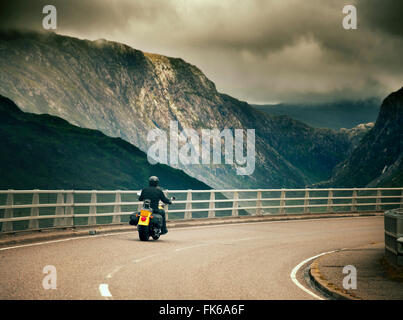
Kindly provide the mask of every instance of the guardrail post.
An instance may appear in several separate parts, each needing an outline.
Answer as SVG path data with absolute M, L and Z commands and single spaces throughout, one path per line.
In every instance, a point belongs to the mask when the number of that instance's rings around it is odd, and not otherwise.
M 29 229 L 39 229 L 39 220 L 37 219 L 31 219 L 38 216 L 39 216 L 39 209 L 37 206 L 39 203 L 39 194 L 36 192 L 34 192 L 32 197 L 32 201 L 31 214 L 30 213 L 31 218 L 29 221 Z
M 385 256 L 388 261 L 394 265 L 399 267 L 403 266 L 403 210 L 399 209 L 393 209 L 385 212 L 384 217 L 384 228 Z
M 117 191 L 115 195 L 115 199 L 114 212 L 116 214 L 121 212 L 121 204 L 120 206 L 121 200 L 121 195 L 120 191 Z M 121 221 L 121 216 L 119 215 L 114 215 L 112 219 L 112 223 L 120 223 Z M 120 204 L 117 204 L 118 203 Z
M 54 221 L 54 227 L 62 227 L 66 226 L 66 223 L 65 218 L 56 218 Z M 64 215 L 65 213 L 65 208 L 61 206 L 57 206 L 55 211 L 55 215 Z M 57 196 L 57 205 L 64 204 L 64 193 L 58 193 Z
M 137 207 L 137 211 L 140 212 L 143 206 L 143 201 L 139 203 L 138 203 Z M 140 193 L 141 195 L 141 191 L 140 189 Z
M 374 210 L 379 211 L 381 210 L 381 197 L 382 193 L 380 188 L 377 189 L 376 204 L 376 209 Z
M 333 211 L 333 206 L 332 208 L 333 202 L 333 190 L 331 189 L 329 189 L 328 194 L 327 211 L 329 213 Z
M 309 202 L 309 190 L 305 190 L 304 203 L 304 211 L 305 215 L 306 213 L 310 213 Z
M 257 193 L 257 198 L 256 207 L 257 205 L 256 214 L 257 216 L 261 216 L 263 215 L 262 210 L 262 199 L 261 201 L 262 197 L 261 190 L 258 190 Z
M 238 201 L 239 197 L 238 196 L 238 192 L 236 191 L 234 191 L 233 204 L 232 212 L 232 216 L 238 216 Z
M 209 205 L 208 218 L 214 218 L 215 216 L 215 193 L 216 192 L 212 191 L 210 193 L 210 200 Z
M 13 222 L 11 221 L 7 221 L 2 223 L 2 232 L 8 232 L 13 231 Z M 12 206 L 14 202 L 13 191 L 14 190 L 8 189 L 9 193 L 7 194 L 6 205 L 8 206 Z M 7 209 L 5 209 L 4 218 L 8 219 L 9 218 L 13 218 L 13 209 L 11 208 Z
M 357 201 L 357 190 L 354 188 L 352 195 L 352 204 L 351 208 L 352 212 L 357 212 L 357 205 L 356 207 Z
M 192 198 L 192 191 L 188 189 L 186 203 L 186 207 L 184 217 L 184 219 L 192 219 L 192 202 L 191 204 Z
M 96 213 L 97 194 L 93 191 L 91 195 L 91 205 L 89 210 L 89 214 L 91 215 L 95 215 Z M 96 225 L 96 217 L 94 216 L 90 216 L 88 219 L 88 225 Z
M 280 204 L 280 214 L 284 214 L 285 212 L 285 207 L 284 209 L 285 203 L 285 197 L 286 193 L 284 189 L 281 189 Z
M 165 218 L 167 222 L 169 218 L 168 212 L 169 210 L 169 205 L 168 204 L 164 210 L 165 212 Z M 170 190 L 166 189 L 166 194 L 169 194 L 169 191 Z
M 400 204 L 400 208 L 403 208 L 403 188 L 401 192 Z
M 70 215 L 74 216 L 74 191 L 72 192 L 67 194 L 66 196 L 66 200 L 65 215 Z M 65 218 L 66 222 L 66 226 L 74 226 L 74 217 L 69 217 L 71 218 Z

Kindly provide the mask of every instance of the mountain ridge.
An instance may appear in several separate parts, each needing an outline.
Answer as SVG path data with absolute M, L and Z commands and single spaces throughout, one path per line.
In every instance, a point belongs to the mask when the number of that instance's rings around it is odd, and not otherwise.
M 272 105 L 260 105 L 252 104 L 253 107 L 270 115 L 287 115 L 294 119 L 301 121 L 316 128 L 327 128 L 335 130 L 339 130 L 343 128 L 347 129 L 351 129 L 363 123 L 367 123 L 374 122 L 377 118 L 382 99 L 374 97 L 365 99 L 353 101 L 349 100 L 342 100 L 333 102 L 308 104 L 309 103 L 299 104 L 290 104 L 284 103 Z
M 287 117 L 271 117 L 254 109 L 248 104 L 217 91 L 214 83 L 205 76 L 201 70 L 179 58 L 173 58 L 142 52 L 122 44 L 101 40 L 96 41 L 82 40 L 50 33 L 46 34 L 13 32 L 6 34 L 0 32 L 0 93 L 11 98 L 25 111 L 50 114 L 61 117 L 78 126 L 99 130 L 111 137 L 120 137 L 147 152 L 147 133 L 156 127 L 168 132 L 170 120 L 178 121 L 180 128 L 193 128 L 199 132 L 203 129 L 256 129 L 256 165 L 254 173 L 249 176 L 237 176 L 235 166 L 222 164 L 209 166 L 193 165 L 178 167 L 195 178 L 215 188 L 264 187 L 300 187 L 330 178 L 333 168 L 347 157 L 353 147 L 346 134 L 339 133 L 326 129 L 315 129 Z
M 390 94 L 383 100 L 379 114 L 374 126 L 369 132 L 365 134 L 358 145 L 347 159 L 335 167 L 333 174 L 330 180 L 317 184 L 317 186 L 348 187 L 401 187 L 403 182 L 403 88 L 402 88 Z

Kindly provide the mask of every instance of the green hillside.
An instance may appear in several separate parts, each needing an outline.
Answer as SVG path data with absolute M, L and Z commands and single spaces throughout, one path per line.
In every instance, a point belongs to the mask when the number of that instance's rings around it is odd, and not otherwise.
M 23 112 L 10 100 L 0 95 L 0 189 L 140 189 L 147 184 L 149 175 L 157 175 L 160 179 L 162 186 L 171 189 L 210 189 L 207 185 L 189 176 L 182 171 L 163 165 L 152 165 L 148 163 L 146 154 L 131 144 L 119 138 L 111 138 L 98 131 L 77 127 L 60 118 L 48 115 L 37 115 Z

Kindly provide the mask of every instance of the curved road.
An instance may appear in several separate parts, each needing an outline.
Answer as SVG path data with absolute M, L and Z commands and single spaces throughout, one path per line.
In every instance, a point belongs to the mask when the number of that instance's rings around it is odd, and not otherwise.
M 292 282 L 290 274 L 295 267 L 306 259 L 320 253 L 343 248 L 351 248 L 383 241 L 383 217 L 366 217 L 279 221 L 172 229 L 158 241 L 140 242 L 136 231 L 130 232 L 66 239 L 22 246 L 0 248 L 0 299 L 216 299 L 316 299 Z M 44 290 L 42 283 L 46 275 L 42 272 L 46 265 L 55 266 L 57 273 L 57 289 Z M 302 279 L 302 267 L 297 277 Z

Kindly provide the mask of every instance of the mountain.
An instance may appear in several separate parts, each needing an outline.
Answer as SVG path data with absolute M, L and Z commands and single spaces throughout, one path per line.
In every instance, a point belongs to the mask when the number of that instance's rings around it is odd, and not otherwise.
M 140 189 L 148 184 L 148 177 L 152 175 L 158 175 L 163 185 L 169 189 L 208 189 L 208 186 L 187 175 L 183 172 L 165 165 L 149 165 L 146 154 L 120 138 L 111 138 L 98 131 L 76 127 L 64 120 L 50 115 L 39 115 L 23 112 L 10 100 L 0 95 L 0 149 L 2 153 L 0 160 L 0 189 L 96 189 L 101 190 Z
M 343 128 L 350 129 L 364 123 L 374 122 L 379 112 L 379 107 L 382 101 L 378 98 L 369 98 L 369 99 L 353 101 L 349 100 L 325 103 L 305 104 L 288 104 L 266 105 L 253 105 L 254 108 L 272 115 L 286 115 L 292 118 L 306 123 L 311 126 L 318 128 L 328 128 L 336 130 Z
M 0 94 L 6 95 L 18 104 L 24 112 L 46 113 L 60 117 L 80 127 L 100 130 L 108 136 L 120 137 L 147 153 L 149 145 L 146 138 L 150 130 L 157 128 L 169 133 L 171 121 L 177 121 L 179 129 L 192 128 L 200 135 L 202 129 L 228 129 L 255 130 L 255 169 L 251 175 L 238 175 L 236 164 L 203 164 L 180 165 L 170 162 L 171 166 L 178 167 L 193 177 L 215 188 L 264 188 L 299 187 L 329 179 L 335 166 L 349 155 L 354 146 L 346 134 L 326 129 L 316 129 L 285 116 L 271 116 L 256 110 L 248 104 L 218 92 L 214 84 L 197 67 L 179 59 L 143 52 L 122 44 L 104 40 L 90 41 L 50 33 L 18 32 L 2 32 L 0 36 Z
M 359 144 L 348 158 L 336 167 L 332 178 L 328 181 L 318 185 L 321 186 L 346 187 L 401 187 L 403 184 L 403 87 L 401 89 L 389 95 L 383 102 L 378 117 L 374 126 L 361 140 Z
M 368 123 L 360 124 L 350 129 L 342 128 L 341 127 L 340 132 L 344 133 L 348 136 L 354 147 L 356 147 L 364 136 L 365 136 L 367 132 L 373 128 L 375 124 L 375 122 L 370 122 Z

